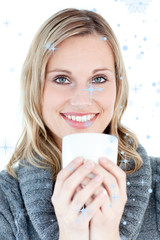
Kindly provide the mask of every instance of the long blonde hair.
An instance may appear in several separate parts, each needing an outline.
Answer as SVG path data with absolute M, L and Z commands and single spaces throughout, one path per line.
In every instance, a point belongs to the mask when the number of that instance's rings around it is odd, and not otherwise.
M 56 48 L 57 45 L 69 37 L 74 36 L 80 36 L 97 33 L 106 38 L 113 52 L 115 61 L 116 83 L 116 98 L 113 117 L 109 125 L 105 130 L 104 133 L 115 135 L 118 139 L 118 158 L 117 162 L 118 167 L 124 159 L 133 159 L 135 168 L 128 171 L 125 170 L 126 174 L 130 174 L 138 170 L 141 166 L 143 161 L 141 157 L 136 150 L 138 146 L 138 140 L 134 133 L 121 124 L 121 118 L 127 106 L 128 98 L 128 82 L 120 48 L 117 39 L 108 23 L 106 21 L 102 16 L 94 12 L 87 10 L 82 10 L 71 8 L 67 8 L 58 12 L 49 18 L 40 28 L 34 38 L 23 66 L 21 76 L 21 97 L 23 120 L 22 118 L 23 128 L 22 133 L 16 145 L 15 150 L 7 166 L 7 170 L 10 175 L 17 178 L 14 168 L 15 163 L 19 163 L 23 165 L 23 159 L 25 159 L 34 166 L 41 168 L 52 168 L 52 177 L 55 181 L 58 173 L 62 168 L 61 161 L 61 151 L 58 147 L 50 130 L 43 121 L 42 114 L 42 97 L 45 79 L 46 66 L 50 56 L 53 53 L 52 48 Z

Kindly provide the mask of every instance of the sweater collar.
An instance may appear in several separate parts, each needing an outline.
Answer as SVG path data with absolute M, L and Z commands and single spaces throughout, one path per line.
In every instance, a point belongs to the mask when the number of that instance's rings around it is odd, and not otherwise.
M 39 236 L 43 240 L 49 240 L 58 239 L 59 233 L 59 229 L 57 220 L 51 200 L 55 183 L 52 181 L 51 174 L 51 169 L 46 169 L 38 168 L 32 165 L 25 160 L 24 159 L 25 167 L 19 164 L 17 173 L 22 196 L 24 203 L 26 209 L 32 223 Z M 125 206 L 124 212 L 120 224 L 120 234 L 122 239 L 130 239 L 134 236 L 138 236 L 146 209 L 148 204 L 151 191 L 151 168 L 149 159 L 146 152 L 143 147 L 139 144 L 137 151 L 141 156 L 143 160 L 143 164 L 141 168 L 133 174 L 127 175 L 127 192 L 128 200 Z M 133 167 L 134 162 L 130 160 L 130 166 Z M 124 164 L 121 164 L 120 168 L 124 169 Z

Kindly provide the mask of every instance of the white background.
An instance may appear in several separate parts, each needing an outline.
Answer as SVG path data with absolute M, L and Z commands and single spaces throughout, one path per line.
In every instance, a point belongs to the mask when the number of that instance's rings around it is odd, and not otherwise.
M 22 131 L 21 122 L 21 115 L 19 98 L 20 94 L 19 89 L 21 69 L 29 48 L 31 42 L 35 34 L 43 22 L 56 12 L 62 9 L 71 7 L 81 9 L 87 9 L 95 11 L 103 16 L 111 26 L 115 33 L 119 41 L 122 51 L 127 72 L 130 87 L 128 107 L 122 122 L 136 134 L 140 142 L 145 148 L 149 155 L 156 156 L 160 156 L 160 59 L 160 0 L 106 0 L 102 1 L 78 0 L 71 1 L 61 0 L 55 1 L 51 0 L 39 1 L 7 0 L 1 1 L 0 6 L 0 98 L 0 170 L 4 169 L 12 154 L 16 143 Z M 127 46 L 127 50 L 124 50 L 124 46 Z

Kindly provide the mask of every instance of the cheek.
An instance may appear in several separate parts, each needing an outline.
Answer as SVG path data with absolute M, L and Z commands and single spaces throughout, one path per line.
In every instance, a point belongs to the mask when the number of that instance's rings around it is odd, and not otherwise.
M 63 95 L 57 91 L 51 86 L 47 85 L 44 90 L 43 99 L 43 108 L 46 109 L 44 108 L 51 109 L 55 109 L 59 107 L 62 103 L 64 99 L 64 95 Z
M 105 89 L 100 93 L 98 98 L 97 99 L 101 107 L 105 110 L 110 110 L 108 109 L 112 110 L 111 109 L 113 110 L 116 98 L 116 88 L 114 85 L 114 87 L 106 89 Z

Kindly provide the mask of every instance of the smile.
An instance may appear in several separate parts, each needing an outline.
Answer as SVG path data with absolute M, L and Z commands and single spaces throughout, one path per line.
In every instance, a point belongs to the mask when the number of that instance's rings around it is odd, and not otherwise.
M 76 113 L 61 113 L 61 115 L 66 121 L 69 125 L 75 128 L 79 128 L 80 129 L 90 127 L 93 123 L 94 121 L 97 117 L 99 113 L 90 113 L 86 114 L 82 113 L 84 114 Z

